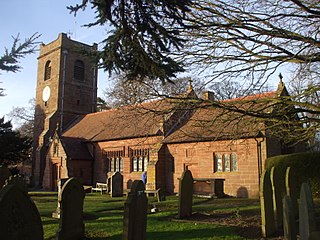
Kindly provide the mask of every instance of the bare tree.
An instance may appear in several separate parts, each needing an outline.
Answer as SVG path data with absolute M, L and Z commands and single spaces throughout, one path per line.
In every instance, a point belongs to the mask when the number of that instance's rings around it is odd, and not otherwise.
M 33 135 L 34 119 L 35 103 L 35 99 L 34 98 L 29 100 L 29 105 L 25 107 L 14 107 L 10 112 L 8 115 L 18 126 L 17 131 L 24 137 L 28 137 L 32 139 Z

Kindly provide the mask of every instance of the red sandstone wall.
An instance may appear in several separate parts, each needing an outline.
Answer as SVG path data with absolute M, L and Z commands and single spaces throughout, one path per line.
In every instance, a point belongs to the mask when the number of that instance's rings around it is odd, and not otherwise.
M 174 159 L 175 170 L 173 177 L 174 186 L 173 191 L 178 193 L 179 183 L 178 178 L 180 178 L 186 165 L 192 173 L 194 178 L 221 178 L 225 179 L 224 186 L 224 193 L 233 196 L 241 197 L 258 198 L 259 194 L 259 178 L 258 165 L 257 142 L 255 139 L 245 139 L 247 140 L 223 141 L 209 142 L 174 144 L 168 145 L 168 150 Z M 214 172 L 214 153 L 234 153 L 237 155 L 238 163 L 238 172 Z M 262 157 L 266 157 L 265 150 L 265 144 L 262 147 Z
M 161 142 L 162 137 L 158 137 L 141 138 L 110 141 L 104 142 L 100 142 L 95 145 L 94 154 L 95 157 L 93 173 L 93 183 L 98 182 L 106 182 L 107 180 L 106 160 L 103 151 L 113 151 L 125 149 L 125 156 L 121 159 L 123 159 L 123 180 L 124 188 L 127 188 L 128 182 L 136 180 L 141 180 L 142 172 L 135 172 L 131 171 L 131 160 L 128 155 L 128 147 L 135 149 L 143 148 L 151 148 L 155 150 L 150 153 L 150 157 L 147 174 L 148 178 L 147 188 L 151 189 L 153 188 L 157 188 L 157 182 L 161 183 L 165 177 L 164 168 L 165 168 L 162 162 L 160 163 L 163 159 L 159 160 L 158 152 L 161 146 L 160 142 Z M 112 172 L 107 175 L 111 176 Z M 155 167 L 152 167 L 154 163 Z

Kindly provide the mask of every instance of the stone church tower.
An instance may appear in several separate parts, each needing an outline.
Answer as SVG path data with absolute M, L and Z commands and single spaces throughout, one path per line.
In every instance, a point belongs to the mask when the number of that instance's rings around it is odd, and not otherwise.
M 48 147 L 52 138 L 55 133 L 61 133 L 76 116 L 82 114 L 91 113 L 96 111 L 97 86 L 97 69 L 95 64 L 87 57 L 83 54 L 84 50 L 89 52 L 97 50 L 97 44 L 91 46 L 69 39 L 66 34 L 61 33 L 56 40 L 48 44 L 41 44 L 40 49 L 40 54 L 38 58 L 38 71 L 37 76 L 36 99 L 33 158 L 33 168 L 34 184 L 37 186 L 42 185 L 43 175 Z

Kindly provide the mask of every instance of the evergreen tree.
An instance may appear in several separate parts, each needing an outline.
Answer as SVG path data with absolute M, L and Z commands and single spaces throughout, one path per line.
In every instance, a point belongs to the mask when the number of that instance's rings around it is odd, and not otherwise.
M 10 121 L 5 122 L 4 117 L 0 119 L 0 150 L 1 148 L 0 155 L 0 165 L 6 165 L 13 164 L 24 161 L 28 159 L 31 153 L 31 139 L 27 137 L 21 137 L 19 132 L 13 130 L 12 125 Z
M 96 21 L 86 26 L 103 25 L 109 23 L 112 29 L 109 32 L 107 38 L 103 41 L 104 47 L 97 57 L 103 60 L 99 62 L 108 72 L 124 73 L 128 79 L 144 79 L 147 77 L 151 79 L 159 79 L 164 82 L 174 78 L 177 73 L 184 71 L 182 63 L 175 60 L 170 56 L 171 52 L 182 47 L 185 41 L 180 36 L 180 29 L 183 29 L 185 15 L 189 10 L 192 0 L 155 0 L 151 1 L 147 0 L 83 0 L 82 3 L 75 6 L 69 6 L 70 12 L 77 13 L 80 9 L 84 10 L 89 4 L 97 12 Z

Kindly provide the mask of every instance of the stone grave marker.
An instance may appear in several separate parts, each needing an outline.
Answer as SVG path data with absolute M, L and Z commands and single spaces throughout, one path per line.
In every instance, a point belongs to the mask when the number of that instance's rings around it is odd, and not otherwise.
M 271 182 L 272 186 L 273 206 L 275 219 L 275 225 L 277 230 L 281 229 L 283 221 L 283 205 L 282 200 L 284 195 L 285 189 L 285 180 L 280 168 L 272 167 L 270 173 Z
M 297 238 L 296 228 L 295 223 L 294 211 L 291 198 L 289 196 L 285 196 L 283 199 L 283 225 L 284 235 L 285 239 L 290 240 L 296 240 Z
M 38 211 L 34 203 L 28 195 L 28 193 L 24 191 L 18 186 L 14 184 L 9 184 L 4 186 L 0 191 L 0 239 L 9 240 L 43 240 L 43 230 L 40 216 Z
M 144 183 L 140 180 L 135 180 L 132 185 L 131 190 L 124 205 L 123 233 L 123 240 L 145 240 L 146 238 L 147 217 L 148 201 L 145 192 L 145 187 Z
M 298 219 L 299 215 L 298 198 L 298 189 L 296 181 L 296 177 L 292 168 L 290 167 L 289 166 L 286 170 L 285 180 L 286 194 L 286 195 L 290 196 L 292 202 L 294 214 L 295 219 Z
M 158 202 L 165 201 L 166 199 L 165 193 L 163 189 L 161 187 L 158 192 L 157 197 Z
M 7 167 L 1 166 L 0 167 L 0 190 L 4 185 L 6 180 L 11 176 L 11 172 L 10 171 Z
M 58 179 L 57 181 L 58 195 L 58 199 L 59 199 L 60 194 L 61 196 L 61 191 L 63 186 L 67 181 L 70 178 L 61 178 L 63 179 Z M 60 219 L 61 211 L 60 201 L 58 200 L 57 203 L 57 207 L 55 211 L 52 213 L 52 217 L 55 218 Z
M 185 170 L 187 171 L 184 171 L 180 180 L 179 189 L 179 193 L 178 212 L 178 218 L 184 218 L 190 216 L 191 216 L 192 212 L 193 189 L 193 179 L 192 174 L 190 170 Z
M 270 175 L 268 171 L 264 170 L 261 176 L 260 183 L 260 193 L 259 191 L 260 197 L 261 213 L 261 217 L 262 225 L 261 223 L 262 231 L 262 237 L 268 237 L 272 236 L 275 232 L 275 224 L 273 206 L 272 188 L 271 184 Z
M 120 172 L 116 172 L 112 175 L 111 180 L 111 197 L 122 197 L 123 195 L 123 177 L 121 173 Z
M 8 178 L 5 182 L 5 185 L 13 184 L 21 189 L 21 191 L 25 192 L 26 194 L 28 193 L 28 189 L 25 181 L 23 176 L 19 174 L 17 175 L 13 175 Z
M 60 203 L 61 210 L 60 223 L 59 230 L 57 231 L 56 240 L 78 240 L 84 238 L 85 234 L 85 229 L 83 221 L 83 204 L 85 193 L 82 184 L 78 180 L 74 178 L 69 178 L 63 186 L 58 200 Z
M 308 240 L 311 233 L 312 232 L 316 231 L 315 220 L 314 209 L 312 195 L 311 190 L 309 184 L 305 183 L 304 182 L 301 186 L 300 196 L 299 209 L 299 228 L 300 240 Z

